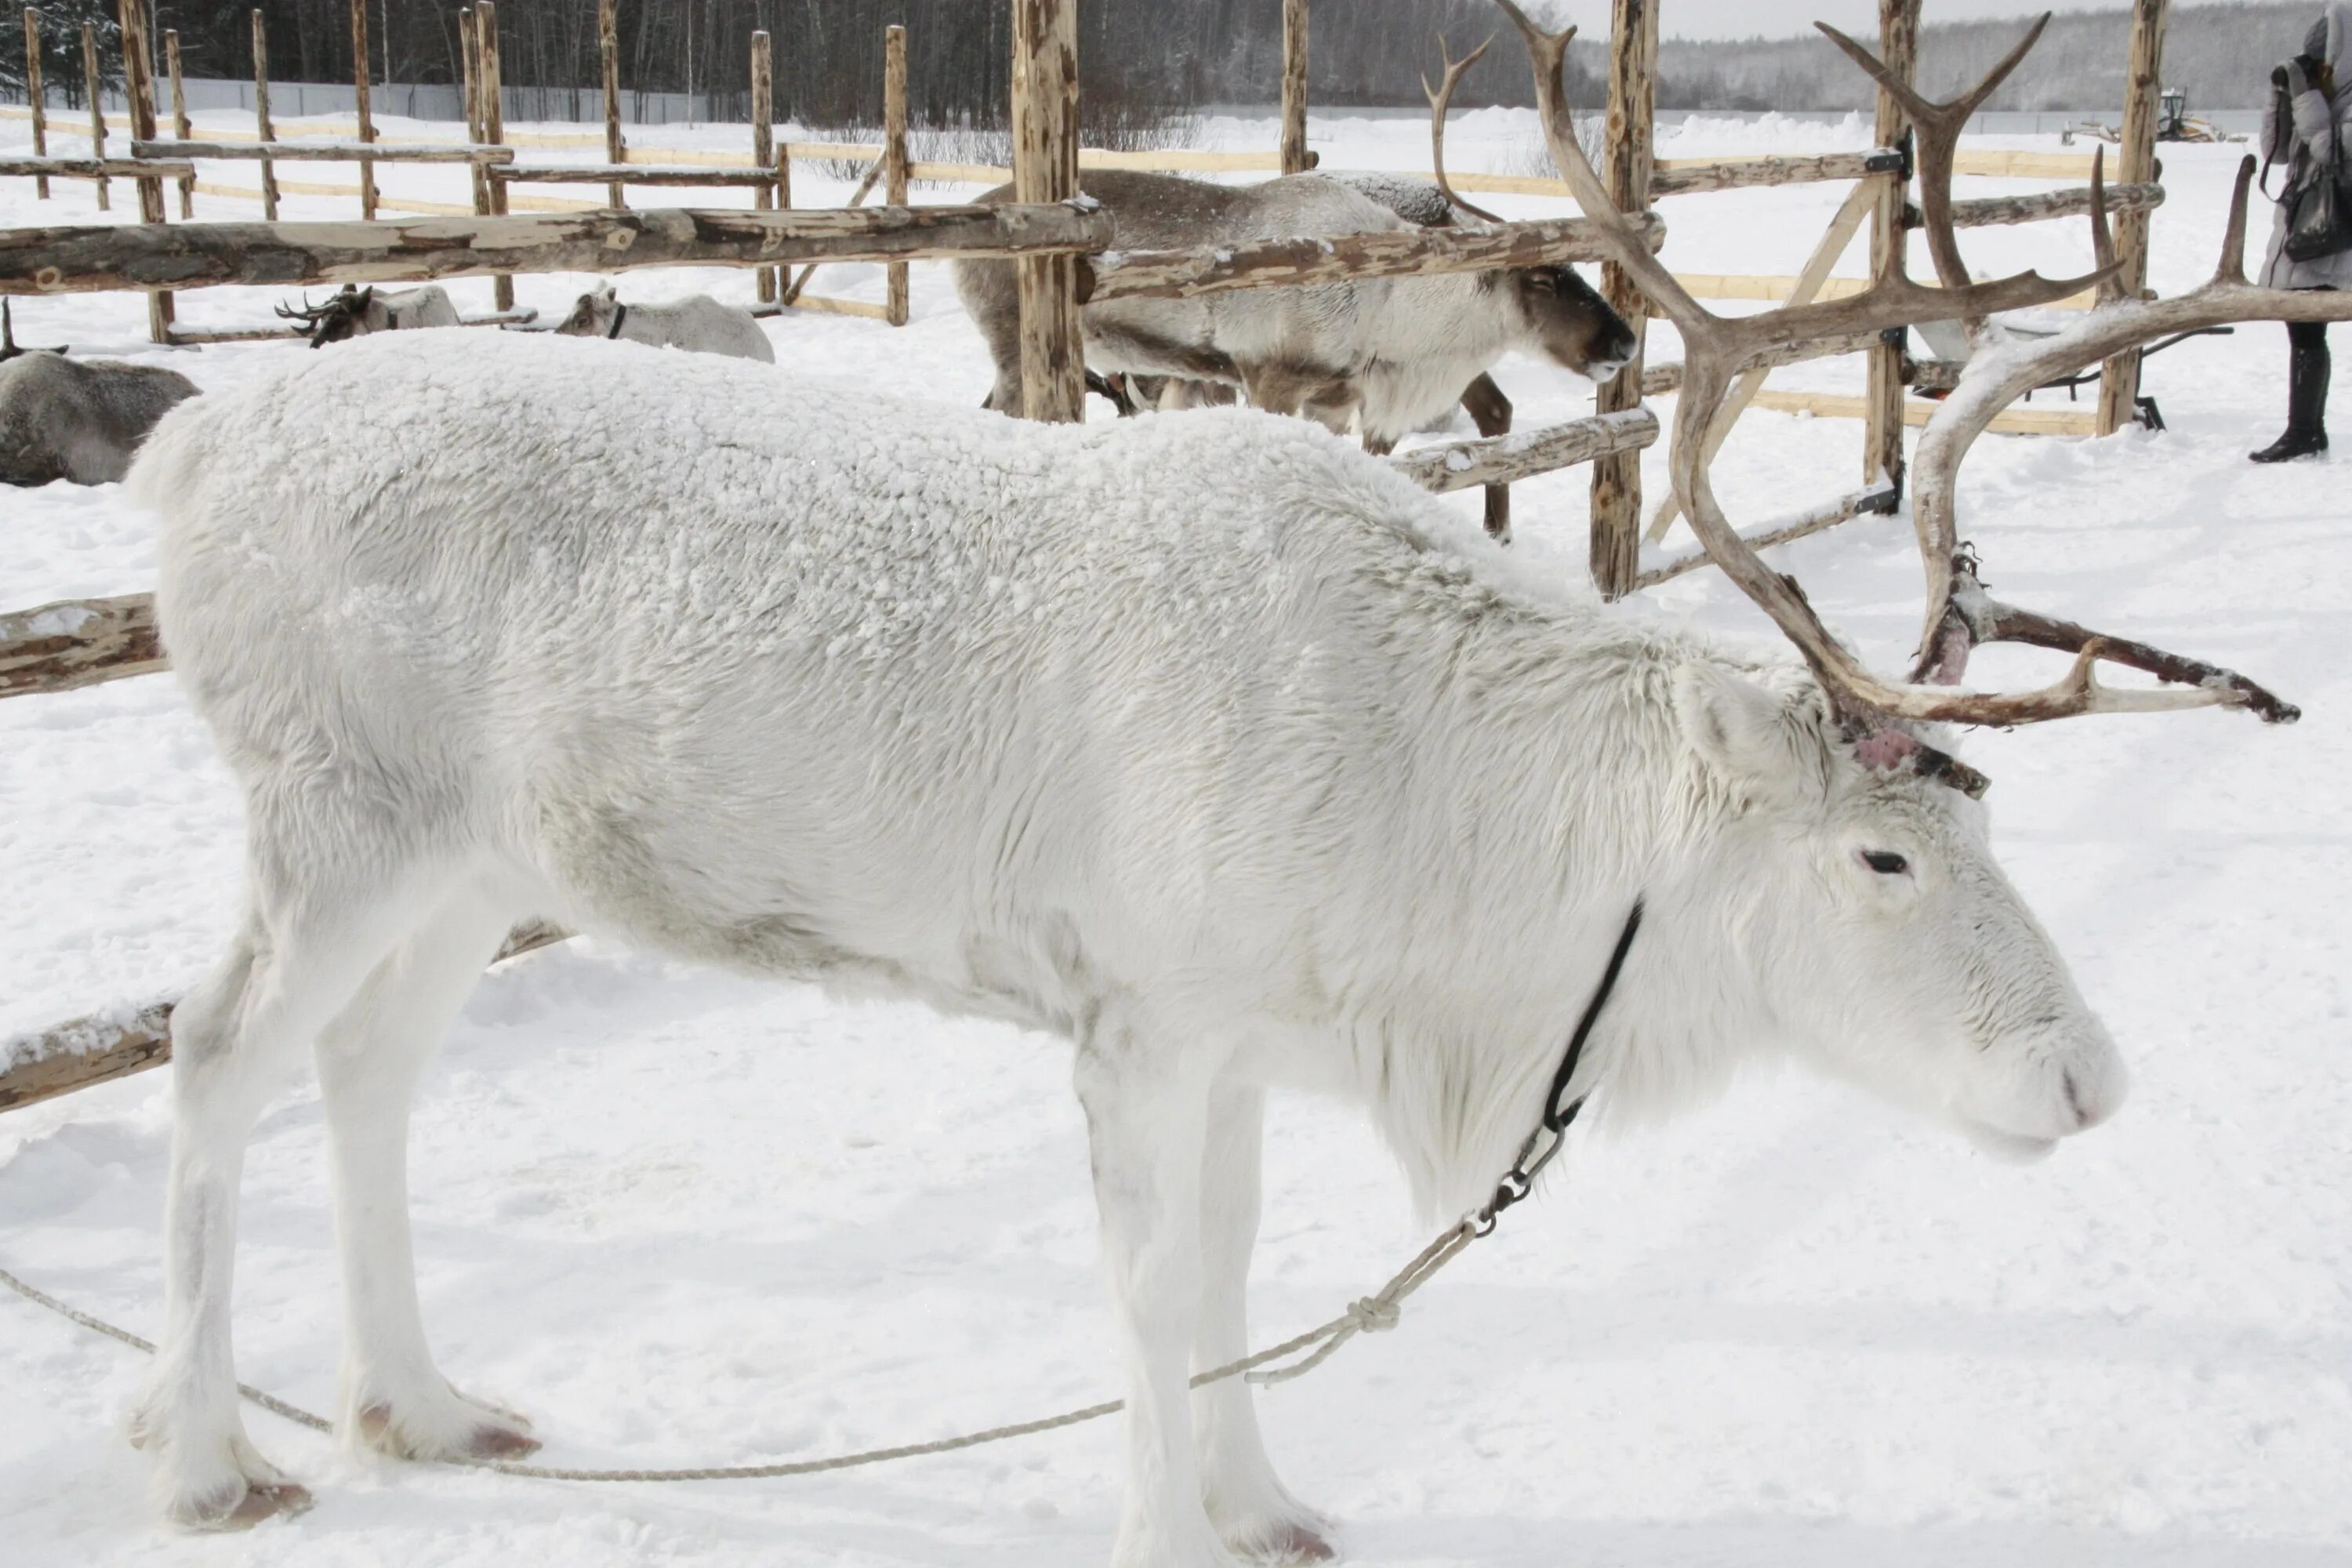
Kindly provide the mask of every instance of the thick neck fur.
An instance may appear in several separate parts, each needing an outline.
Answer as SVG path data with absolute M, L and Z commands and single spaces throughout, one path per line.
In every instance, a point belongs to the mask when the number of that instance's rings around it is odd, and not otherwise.
M 1674 670 L 1691 660 L 1712 660 L 1752 676 L 1755 667 L 1688 638 L 1575 609 L 1536 606 L 1500 591 L 1429 573 L 1413 597 L 1423 615 L 1399 633 L 1427 641 L 1432 678 L 1414 715 L 1423 768 L 1408 762 L 1391 823 L 1419 827 L 1364 858 L 1385 875 L 1364 897 L 1388 904 L 1404 949 L 1366 960 L 1343 1017 L 1357 1082 L 1425 1209 L 1454 1213 L 1482 1199 L 1535 1124 L 1574 1023 L 1591 996 L 1635 899 L 1645 902 L 1644 925 L 1585 1053 L 1575 1092 L 1598 1089 L 1610 1114 L 1655 1116 L 1709 1095 L 1728 1079 L 1738 1040 L 1717 1020 L 1758 1016 L 1736 952 L 1740 912 L 1741 816 L 1684 740 L 1675 710 Z

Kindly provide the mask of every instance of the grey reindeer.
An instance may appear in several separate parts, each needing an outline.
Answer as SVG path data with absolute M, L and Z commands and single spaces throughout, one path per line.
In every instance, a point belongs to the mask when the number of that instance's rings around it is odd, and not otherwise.
M 140 444 L 165 412 L 198 391 L 193 383 L 174 371 L 121 362 L 70 360 L 63 348 L 26 350 L 14 342 L 12 311 L 0 300 L 0 483 L 28 487 L 61 480 L 91 486 L 121 480 Z

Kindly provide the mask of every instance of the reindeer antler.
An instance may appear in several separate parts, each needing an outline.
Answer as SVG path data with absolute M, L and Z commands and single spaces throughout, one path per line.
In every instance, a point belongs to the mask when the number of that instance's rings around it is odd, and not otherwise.
M 1615 262 L 1679 329 L 1685 346 L 1684 378 L 1667 461 L 1675 496 L 1708 555 L 1780 627 L 1805 658 L 1852 734 L 1884 735 L 1889 720 L 2012 725 L 2096 711 L 2138 711 L 2214 705 L 2246 706 L 2272 721 L 2291 721 L 2296 710 L 2242 675 L 1995 602 L 1982 592 L 1972 556 L 1957 540 L 1950 480 L 1969 443 L 2011 399 L 2044 380 L 2168 331 L 2230 319 L 2352 319 L 2352 297 L 2254 290 L 2242 280 L 2243 178 L 2224 267 L 2235 279 L 2157 307 L 2120 299 L 2104 207 L 2103 166 L 2095 166 L 2094 225 L 2100 268 L 2084 278 L 2052 281 L 2032 271 L 1983 284 L 1969 281 L 1955 237 L 1948 185 L 1959 128 L 2039 39 L 2046 16 L 1973 88 L 1943 104 L 1926 101 L 1873 56 L 1831 27 L 1822 29 L 1902 101 L 1917 124 L 1923 215 L 1942 288 L 1915 283 L 1900 264 L 1864 292 L 1833 301 L 1725 319 L 1704 310 L 1650 251 L 1628 216 L 1615 206 L 1575 137 L 1560 79 L 1568 37 L 1537 28 L 1512 0 L 1496 0 L 1526 38 L 1536 77 L 1539 117 L 1549 153 Z M 1706 432 L 1732 377 L 1778 345 L 1956 317 L 1973 323 L 1996 311 L 2051 303 L 2094 285 L 2108 303 L 2074 330 L 2027 350 L 1991 350 L 1933 419 L 1918 450 L 1916 517 L 1928 583 L 1928 616 L 1919 659 L 1908 680 L 1883 679 L 1858 662 L 1822 623 L 1794 580 L 1770 569 L 1730 524 L 1711 489 Z M 2077 654 L 2069 675 L 2045 689 L 2021 693 L 1974 693 L 1957 689 L 1972 647 L 1989 640 L 2019 640 Z M 1881 765 L 1896 762 L 1975 791 L 1983 780 L 1907 737 L 1869 748 Z M 2104 688 L 2094 676 L 2098 662 L 2123 664 L 2181 684 L 2164 689 Z
M 1432 89 L 1424 72 L 1420 79 L 1432 108 L 1433 166 L 1436 184 L 1449 203 L 1457 209 L 1486 221 L 1503 223 L 1499 216 L 1463 199 L 1453 188 L 1446 174 L 1443 150 L 1445 126 L 1451 98 L 1462 75 L 1483 57 L 1494 41 L 1493 35 L 1460 61 L 1452 60 L 1444 33 L 1437 33 L 1443 65 L 1443 83 L 1439 89 Z

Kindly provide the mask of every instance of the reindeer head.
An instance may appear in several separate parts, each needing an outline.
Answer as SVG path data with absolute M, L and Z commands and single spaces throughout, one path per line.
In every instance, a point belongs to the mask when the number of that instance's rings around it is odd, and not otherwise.
M 1951 1125 L 1994 1155 L 2029 1159 L 2111 1115 L 2126 1095 L 2127 1072 L 2108 1034 L 2076 990 L 2063 959 L 1992 857 L 1983 806 L 1901 763 L 1909 731 L 1882 731 L 1855 742 L 1816 684 L 1788 666 L 1776 676 L 1752 676 L 1708 660 L 1678 668 L 1673 684 L 1675 716 L 1707 790 L 1729 818 L 1687 889 L 1674 892 L 1684 918 L 1716 934 L 1727 992 L 1754 992 L 1734 1026 L 1753 1030 L 1759 1016 L 1777 1046 L 1822 1069 Z
M 306 299 L 300 306 L 291 309 L 282 305 L 276 308 L 278 317 L 302 323 L 310 329 L 310 344 L 313 349 L 383 328 L 381 307 L 376 307 L 374 287 L 358 288 L 348 284 L 323 304 L 312 307 Z
M 1527 347 L 1595 382 L 1610 380 L 1633 355 L 1639 344 L 1630 325 L 1571 266 L 1557 265 L 1507 269 L 1500 276 L 1518 315 L 1519 340 Z M 1450 100 L 1462 76 L 1492 45 L 1491 37 L 1463 59 L 1454 60 L 1441 32 L 1442 84 L 1433 89 L 1424 75 L 1422 82 L 1432 107 L 1433 164 L 1435 181 L 1451 209 L 1474 223 L 1499 223 L 1498 216 L 1466 201 L 1453 189 L 1445 172 L 1443 146 Z
M 569 315 L 554 331 L 564 335 L 604 337 L 610 331 L 618 310 L 617 292 L 609 282 L 603 282 L 580 296 Z

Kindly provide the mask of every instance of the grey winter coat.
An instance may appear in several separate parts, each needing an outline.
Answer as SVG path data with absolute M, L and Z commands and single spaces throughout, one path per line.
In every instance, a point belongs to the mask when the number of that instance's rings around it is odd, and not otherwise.
M 2293 162 L 2272 172 L 2274 181 L 2283 171 L 2289 176 L 2282 195 L 2295 189 L 2294 177 L 2307 169 L 2324 168 L 2336 153 L 2336 137 L 2347 153 L 2352 155 L 2352 5 L 2327 6 L 2322 16 L 2326 36 L 2325 59 L 2332 66 L 2337 90 L 2332 102 L 2296 70 L 2290 71 L 2290 106 L 2294 122 L 2288 144 L 2294 149 Z M 2298 263 L 2282 254 L 2289 218 L 2288 204 L 2282 201 L 2274 211 L 2273 230 L 2266 259 L 2257 278 L 2264 286 L 2282 289 L 2333 288 L 2352 289 L 2352 249 Z M 2265 109 L 2260 147 L 2275 147 L 2277 94 L 2273 91 Z

